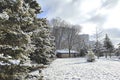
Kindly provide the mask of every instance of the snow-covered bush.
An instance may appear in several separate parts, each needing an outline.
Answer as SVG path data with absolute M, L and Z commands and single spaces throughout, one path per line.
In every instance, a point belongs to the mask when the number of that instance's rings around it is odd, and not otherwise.
M 86 56 L 88 62 L 92 62 L 95 61 L 95 56 L 93 52 L 94 51 L 88 51 L 88 54 Z

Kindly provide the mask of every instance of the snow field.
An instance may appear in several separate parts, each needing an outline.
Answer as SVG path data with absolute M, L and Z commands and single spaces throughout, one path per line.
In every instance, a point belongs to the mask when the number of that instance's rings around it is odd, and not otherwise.
M 43 70 L 42 73 L 44 76 L 44 80 L 120 80 L 120 62 L 119 60 L 107 59 L 103 59 L 105 58 L 98 59 L 94 62 L 86 62 L 86 59 L 84 58 L 60 58 L 62 59 L 57 59 L 54 61 L 52 63 L 49 67 Z

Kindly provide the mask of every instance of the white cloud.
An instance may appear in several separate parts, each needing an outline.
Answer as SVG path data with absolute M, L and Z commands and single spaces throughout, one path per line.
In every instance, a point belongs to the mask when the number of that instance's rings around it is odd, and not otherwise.
M 81 10 L 83 14 L 86 14 L 90 12 L 100 8 L 101 4 L 101 0 L 84 0 L 82 4 L 81 5 Z
M 96 27 L 100 27 L 100 28 L 102 27 L 104 29 L 115 28 L 120 29 L 120 21 L 119 23 L 120 19 L 120 0 L 37 0 L 41 5 L 42 6 L 42 10 L 46 13 L 47 13 L 46 17 L 49 19 L 55 18 L 56 17 L 60 17 L 65 20 L 73 24 L 77 24 L 82 25 L 83 29 L 82 27 L 82 33 L 87 33 L 91 35 L 95 33 L 95 31 Z M 117 42 L 118 38 L 117 37 L 113 37 L 116 42 Z
M 82 23 L 84 21 L 89 18 L 90 18 L 90 15 L 87 13 L 89 13 L 96 10 L 99 6 L 100 8 L 100 0 L 48 0 L 50 1 L 46 0 L 37 0 L 42 3 L 42 5 L 43 9 L 47 10 L 48 15 L 47 13 L 47 15 L 48 19 L 52 19 L 54 17 L 60 17 L 74 24 Z
M 118 4 L 118 5 L 110 11 L 109 10 L 109 14 L 107 15 L 109 15 L 107 20 L 104 26 L 105 29 L 112 28 L 116 28 L 120 29 L 120 0 Z
M 115 0 L 36 0 L 40 3 L 41 3 L 43 10 L 45 10 L 46 13 L 47 11 L 47 18 L 50 19 L 54 18 L 55 17 L 60 17 L 74 24 L 80 24 L 86 21 L 95 16 L 96 20 L 99 16 L 99 19 L 103 16 L 103 18 L 105 14 L 105 17 L 107 13 L 107 16 L 110 9 L 108 9 L 108 6 L 110 6 L 114 4 L 116 4 L 116 3 L 118 0 L 113 1 Z M 99 20 L 97 21 L 100 22 Z M 107 9 L 106 7 L 107 5 Z M 94 20 L 93 22 L 95 22 Z M 104 18 L 103 19 L 104 21 Z
M 82 28 L 82 32 L 80 33 L 85 34 L 91 34 L 89 35 L 95 34 L 96 30 L 96 24 L 90 23 L 85 23 L 87 24 L 82 24 L 80 25 L 85 27 Z

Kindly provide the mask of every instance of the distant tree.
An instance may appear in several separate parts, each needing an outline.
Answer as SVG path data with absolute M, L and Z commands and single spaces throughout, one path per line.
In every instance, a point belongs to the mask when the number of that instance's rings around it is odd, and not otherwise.
M 77 36 L 79 36 L 76 41 L 76 44 L 74 45 L 78 45 L 76 47 L 78 52 L 79 52 L 78 56 L 83 57 L 86 55 L 88 48 L 89 47 L 85 41 L 84 38 L 79 35 Z
M 115 51 L 115 55 L 118 56 L 120 56 L 120 44 L 119 42 L 118 47 Z
M 107 53 L 105 53 L 105 57 L 107 58 L 108 53 L 111 59 L 111 52 L 113 51 L 114 47 L 112 43 L 107 34 L 106 35 L 104 41 L 104 46 L 107 51 Z
M 62 43 L 62 40 L 65 32 L 65 28 L 67 25 L 66 26 L 67 23 L 63 20 L 61 18 L 57 17 L 57 18 L 52 19 L 50 23 L 51 23 L 52 29 L 52 34 L 55 38 L 55 45 L 56 49 L 61 49 L 62 44 L 61 46 Z
M 96 40 L 95 45 L 95 52 L 98 59 L 99 59 L 100 55 L 100 50 L 101 46 L 100 39 L 102 32 L 98 27 L 96 27 L 96 31 L 95 36 Z
M 76 44 L 76 40 L 78 35 L 80 32 L 81 27 L 78 25 L 70 25 L 66 31 L 66 33 L 67 39 L 66 39 L 68 44 L 69 56 L 70 58 L 70 53 L 71 55 L 70 51 L 75 44 Z
M 52 30 L 52 34 L 55 38 L 55 45 L 56 49 L 65 49 L 65 48 L 69 49 L 69 57 L 70 55 L 70 51 L 73 47 L 76 43 L 77 45 L 76 41 L 79 41 L 77 39 L 79 32 L 80 34 L 81 26 L 77 25 L 73 25 L 65 21 L 60 18 L 56 18 L 51 20 Z
M 103 47 L 103 44 L 99 41 L 98 40 L 95 44 L 94 48 L 94 52 L 95 52 L 98 59 L 99 59 L 99 57 L 103 55 L 102 51 Z

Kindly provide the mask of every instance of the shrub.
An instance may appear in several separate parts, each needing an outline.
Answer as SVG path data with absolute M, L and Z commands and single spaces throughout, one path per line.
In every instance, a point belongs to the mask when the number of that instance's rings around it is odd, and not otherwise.
M 95 61 L 95 56 L 93 52 L 92 51 L 88 51 L 88 52 L 87 56 L 86 54 L 87 62 L 91 62 Z

